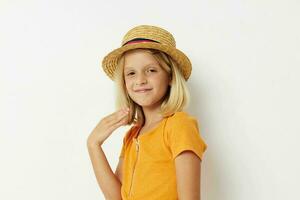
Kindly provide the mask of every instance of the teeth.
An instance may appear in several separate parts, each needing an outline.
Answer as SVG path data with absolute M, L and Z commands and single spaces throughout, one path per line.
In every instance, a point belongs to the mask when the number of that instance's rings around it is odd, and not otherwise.
M 145 92 L 149 90 L 139 90 L 141 91 L 137 91 L 140 92 Z

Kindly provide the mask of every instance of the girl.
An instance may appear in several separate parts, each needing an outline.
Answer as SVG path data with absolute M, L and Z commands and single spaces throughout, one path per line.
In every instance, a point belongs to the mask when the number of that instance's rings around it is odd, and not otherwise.
M 197 119 L 182 110 L 187 107 L 189 100 L 189 95 L 186 84 L 191 72 L 191 64 L 187 56 L 176 48 L 175 40 L 171 33 L 160 27 L 147 25 L 140 25 L 129 30 L 124 37 L 121 46 L 104 57 L 102 64 L 105 73 L 117 84 L 117 111 L 103 118 L 97 125 L 87 139 L 87 143 L 89 154 L 98 183 L 106 199 L 115 200 L 173 200 L 177 199 L 200 200 L 200 184 L 201 162 L 207 145 L 199 133 Z M 123 138 L 123 143 L 119 158 L 119 162 L 115 171 L 113 172 L 101 147 L 104 141 L 111 135 L 114 130 L 123 125 L 132 125 Z

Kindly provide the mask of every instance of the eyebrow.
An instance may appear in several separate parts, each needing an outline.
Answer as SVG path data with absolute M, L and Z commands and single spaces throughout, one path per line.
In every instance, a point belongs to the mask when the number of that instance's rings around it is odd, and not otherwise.
M 124 67 L 124 70 L 131 70 L 131 69 L 136 69 L 134 67 L 126 66 Z M 148 67 L 149 65 L 156 64 L 157 63 L 152 62 L 145 65 L 142 67 L 141 68 L 145 68 Z M 140 67 L 139 67 L 140 68 Z

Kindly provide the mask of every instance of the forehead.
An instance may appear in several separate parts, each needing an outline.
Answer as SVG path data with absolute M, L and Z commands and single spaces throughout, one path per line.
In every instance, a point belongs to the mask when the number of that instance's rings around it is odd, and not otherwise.
M 159 66 L 159 64 L 153 55 L 151 55 L 151 53 L 141 50 L 134 50 L 136 51 L 126 52 L 124 55 L 124 70 L 135 69 L 142 69 L 151 65 L 154 66 Z
M 125 65 L 124 70 L 132 70 L 139 69 L 143 69 L 147 67 L 159 67 L 159 65 L 155 62 L 149 62 L 149 63 L 142 65 Z

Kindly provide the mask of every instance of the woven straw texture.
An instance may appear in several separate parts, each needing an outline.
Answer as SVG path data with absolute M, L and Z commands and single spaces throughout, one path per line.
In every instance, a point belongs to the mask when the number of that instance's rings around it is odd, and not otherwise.
M 162 28 L 156 26 L 146 25 L 141 25 L 136 27 L 135 27 L 128 31 L 123 38 L 122 42 L 120 47 L 107 54 L 102 61 L 102 67 L 104 71 L 109 77 L 110 79 L 114 80 L 114 73 L 119 59 L 122 55 L 125 52 L 132 49 L 143 48 L 152 49 L 156 49 L 164 52 L 171 56 L 173 60 L 177 63 L 181 72 L 187 81 L 191 73 L 192 67 L 191 63 L 189 59 L 183 52 L 176 48 L 176 42 L 174 38 L 171 33 Z M 158 42 L 142 42 L 138 43 L 126 44 L 128 42 L 137 38 L 141 38 L 153 40 Z

